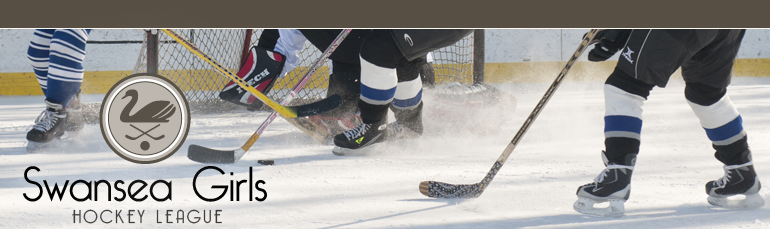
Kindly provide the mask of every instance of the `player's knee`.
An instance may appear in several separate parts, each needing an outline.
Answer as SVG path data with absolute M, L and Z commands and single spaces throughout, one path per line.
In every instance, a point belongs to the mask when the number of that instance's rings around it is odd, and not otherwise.
M 709 106 L 719 101 L 726 93 L 726 88 L 719 88 L 713 87 L 700 83 L 693 83 L 687 82 L 685 89 L 685 98 L 689 101 L 696 104 L 703 106 Z
M 396 68 L 391 68 L 381 67 L 369 62 L 361 57 L 361 69 L 360 100 L 375 105 L 386 105 L 392 102 L 396 89 L 397 83 Z
M 42 70 L 48 67 L 49 59 L 49 49 L 48 44 L 44 47 L 37 43 L 31 42 L 30 46 L 27 51 L 27 57 L 31 64 L 35 69 Z
M 399 60 L 404 58 L 395 42 L 390 34 L 387 30 L 373 30 L 364 40 L 362 43 L 360 53 L 361 58 L 377 66 L 387 68 L 396 68 Z
M 397 66 L 398 81 L 401 82 L 413 81 L 415 79 L 419 78 L 420 70 L 425 61 L 422 57 L 411 61 L 407 61 L 406 59 L 401 59 L 400 63 Z
M 646 99 L 649 95 L 650 92 L 655 85 L 646 83 L 642 81 L 636 79 L 632 76 L 617 68 L 613 72 L 608 78 L 605 83 L 611 85 L 629 93 L 640 96 Z

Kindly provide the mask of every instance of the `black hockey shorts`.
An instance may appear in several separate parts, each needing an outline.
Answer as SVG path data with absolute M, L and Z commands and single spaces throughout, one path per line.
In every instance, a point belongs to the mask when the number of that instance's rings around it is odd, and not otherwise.
M 665 87 L 670 77 L 678 68 L 682 66 L 682 74 L 686 83 L 699 83 L 716 88 L 725 88 L 730 83 L 731 71 L 744 34 L 745 30 L 644 30 L 634 29 L 630 35 L 625 47 L 621 50 L 621 54 L 615 71 L 620 71 L 638 80 L 661 87 Z
M 359 54 L 362 41 L 371 31 L 370 29 L 354 29 L 335 50 L 330 57 L 332 61 L 332 74 L 329 80 L 328 94 L 338 94 L 347 100 L 348 97 L 357 98 L 360 91 L 360 61 Z M 300 32 L 318 49 L 322 51 L 326 49 L 340 33 L 342 29 L 301 29 Z
M 371 31 L 370 29 L 354 29 L 343 41 L 332 54 L 329 59 L 343 63 L 356 64 L 360 64 L 359 56 L 360 48 L 364 37 L 368 35 Z M 323 52 L 341 32 L 341 29 L 300 29 L 300 32 L 318 49 Z
M 395 29 L 390 31 L 392 36 L 402 54 L 410 61 L 414 60 L 418 58 L 425 57 L 428 52 L 451 45 L 473 32 L 473 29 Z

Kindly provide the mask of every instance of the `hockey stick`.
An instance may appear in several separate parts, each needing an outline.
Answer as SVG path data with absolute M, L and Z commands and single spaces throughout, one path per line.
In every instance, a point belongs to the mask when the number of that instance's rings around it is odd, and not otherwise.
M 188 41 L 172 30 L 168 29 L 162 29 L 162 31 L 177 41 L 193 53 L 207 62 L 217 69 L 221 73 L 225 75 L 238 84 L 238 85 L 254 95 L 267 105 L 272 108 L 280 114 L 285 117 L 291 118 L 309 116 L 329 111 L 338 107 L 342 103 L 340 95 L 333 95 L 319 101 L 313 103 L 297 106 L 285 106 L 277 103 L 237 76 L 225 68 L 215 60 L 196 47 L 196 46 Z
M 434 181 L 424 181 L 420 183 L 419 189 L 422 194 L 429 197 L 440 198 L 474 198 L 480 196 L 499 171 L 521 139 L 526 132 L 538 116 L 555 91 L 559 86 L 569 70 L 579 57 L 592 42 L 599 30 L 593 29 L 586 34 L 578 48 L 551 85 L 541 99 L 512 140 L 507 146 L 500 157 L 499 157 L 485 177 L 479 183 L 471 184 L 452 184 Z
M 132 137 L 128 135 L 125 135 L 126 138 L 130 140 L 135 140 L 141 137 L 146 135 L 147 136 L 154 140 L 159 140 L 165 137 L 165 135 L 160 135 L 162 136 L 154 137 L 148 133 L 160 126 L 160 124 L 158 124 L 150 129 L 146 131 L 144 131 L 140 129 L 132 124 L 129 125 L 132 127 L 143 134 L 133 137 Z
M 277 116 L 277 112 L 273 111 L 263 123 L 259 127 L 255 133 L 246 141 L 242 147 L 234 150 L 218 150 L 192 144 L 188 149 L 188 158 L 194 161 L 202 163 L 235 163 L 246 153 L 259 137 L 266 128 Z M 344 29 L 315 62 L 311 66 L 301 79 L 300 82 L 293 87 L 291 92 L 287 95 L 281 103 L 281 105 L 285 105 L 292 101 L 303 87 L 310 79 L 313 74 L 326 62 L 329 57 L 343 41 L 351 31 L 351 29 Z

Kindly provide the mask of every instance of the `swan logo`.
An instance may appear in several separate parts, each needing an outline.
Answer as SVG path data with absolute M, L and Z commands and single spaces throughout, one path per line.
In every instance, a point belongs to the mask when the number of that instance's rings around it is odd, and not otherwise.
M 119 81 L 109 90 L 102 103 L 100 114 L 101 128 L 104 139 L 113 151 L 121 157 L 129 161 L 142 164 L 149 164 L 159 162 L 173 155 L 182 145 L 187 136 L 189 130 L 190 118 L 189 106 L 181 90 L 172 82 L 166 78 L 159 75 L 146 73 L 139 73 L 127 77 Z

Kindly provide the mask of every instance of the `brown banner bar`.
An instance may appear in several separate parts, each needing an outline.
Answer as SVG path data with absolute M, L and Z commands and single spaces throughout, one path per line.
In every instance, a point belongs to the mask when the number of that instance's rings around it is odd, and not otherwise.
M 740 0 L 722 1 L 708 0 L 694 1 L 650 0 L 628 1 L 606 0 L 546 0 L 524 1 L 458 0 L 332 0 L 316 1 L 266 0 L 246 1 L 224 0 L 135 0 L 113 1 L 95 0 L 47 1 L 4 1 L 0 16 L 0 28 L 75 28 L 79 27 L 98 28 L 737 28 L 770 28 L 767 12 L 770 7 L 770 1 L 748 1 Z

